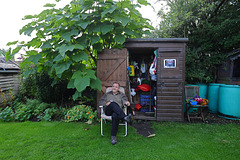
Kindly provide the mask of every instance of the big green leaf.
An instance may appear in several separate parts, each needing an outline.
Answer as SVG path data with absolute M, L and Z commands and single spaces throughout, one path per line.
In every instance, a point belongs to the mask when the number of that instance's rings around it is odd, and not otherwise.
M 50 45 L 49 41 L 46 41 L 41 47 L 41 49 L 50 48 L 52 48 L 51 43 Z
M 41 56 L 41 54 L 36 54 L 38 55 L 30 55 L 27 60 L 30 62 L 34 62 L 32 63 L 37 64 L 39 60 L 39 59 L 43 58 Z
M 81 62 L 79 61 L 86 60 L 87 62 L 88 58 L 88 55 L 83 51 L 79 53 L 75 53 L 75 55 L 73 55 L 72 59 L 76 62 Z
M 74 102 L 77 98 L 82 96 L 81 92 L 76 91 L 73 96 L 73 97 Z
M 75 86 L 78 92 L 81 92 L 85 90 L 88 85 L 89 87 L 90 83 L 90 78 L 85 76 L 86 77 L 82 77 L 80 76 L 76 78 L 74 82 L 74 86 Z
M 97 78 L 95 74 L 95 71 L 91 70 L 88 70 L 86 76 L 90 78 L 96 80 L 94 79 L 98 79 Z
M 115 5 L 111 6 L 108 7 L 110 8 L 105 9 L 101 14 L 102 19 L 107 13 L 113 13 L 117 8 L 117 6 Z
M 86 27 L 92 22 L 88 21 L 82 21 L 77 24 L 77 25 L 84 29 L 86 29 Z
M 62 33 L 64 34 L 62 35 L 65 40 L 69 42 L 71 40 L 71 36 L 76 35 L 78 35 L 78 30 L 74 29 L 75 30 L 72 30 L 69 32 Z
M 57 64 L 55 68 L 56 72 L 56 74 L 61 74 L 65 71 L 68 70 L 72 62 L 70 61 L 65 61 L 67 62 L 59 63 Z
M 29 27 L 24 31 L 24 35 L 32 36 L 31 35 L 32 31 L 36 29 L 35 27 Z
M 82 77 L 83 76 L 83 72 L 80 70 L 76 71 L 75 71 L 71 79 L 76 79 L 78 77 Z
M 75 46 L 74 44 L 74 49 L 80 49 L 80 50 L 84 49 L 84 46 L 80 44 L 76 44 Z
M 94 89 L 98 89 L 100 92 L 102 88 L 102 83 L 99 78 L 95 78 L 97 79 L 92 79 L 90 80 L 91 88 Z
M 60 54 L 58 54 L 53 60 L 54 62 L 58 62 L 62 60 L 64 57 Z
M 119 15 L 115 17 L 113 18 L 115 18 L 115 22 L 119 22 L 122 23 L 123 26 L 126 26 L 130 20 L 128 17 Z
M 70 81 L 68 83 L 67 88 L 70 89 L 74 89 L 75 87 L 74 86 L 74 82 L 75 80 L 74 79 L 70 79 Z
M 67 41 L 69 42 L 71 39 L 71 33 L 70 32 L 67 32 L 63 33 L 62 37 Z
M 95 35 L 91 36 L 90 40 L 91 38 L 91 43 L 92 45 L 99 41 L 100 40 L 99 37 L 100 36 Z
M 101 27 L 101 31 L 104 35 L 105 34 L 113 30 L 114 29 L 114 25 L 112 24 L 106 24 L 102 26 Z
M 56 50 L 60 50 L 59 51 L 62 56 L 63 57 L 64 57 L 66 52 L 69 51 L 74 51 L 72 50 L 76 47 L 73 45 L 62 44 L 60 47 L 56 48 Z
M 125 37 L 122 35 L 116 35 L 116 37 L 114 37 L 114 40 L 119 43 L 122 44 L 125 42 Z

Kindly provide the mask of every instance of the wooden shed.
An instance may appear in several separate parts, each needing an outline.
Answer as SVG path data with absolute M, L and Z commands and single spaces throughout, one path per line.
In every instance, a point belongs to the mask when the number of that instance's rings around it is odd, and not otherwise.
M 125 48 L 121 50 L 119 49 L 107 49 L 98 55 L 97 62 L 97 76 L 102 82 L 102 91 L 98 93 L 98 101 L 108 87 L 112 86 L 113 82 L 119 82 L 121 86 L 125 88 L 126 93 L 131 101 L 133 101 L 135 105 L 140 103 L 141 109 L 136 111 L 135 119 L 162 121 L 184 121 L 184 92 L 185 70 L 185 49 L 188 38 L 160 38 L 158 39 L 127 39 L 125 43 Z M 149 69 L 155 57 L 157 61 L 156 74 L 151 76 L 149 72 Z M 142 91 L 144 90 L 137 91 L 138 85 L 146 84 L 152 88 L 148 91 Z M 134 87 L 136 91 L 136 95 L 130 97 L 130 89 L 133 89 Z M 134 74 L 129 74 L 130 66 L 134 66 L 135 69 Z M 156 102 L 154 99 L 155 96 Z
M 18 64 L 10 60 L 6 62 L 4 57 L 0 57 L 0 88 L 1 92 L 0 99 L 0 105 L 4 104 L 3 103 L 3 99 L 9 100 L 10 96 L 9 90 L 10 90 L 12 94 L 16 94 L 19 90 L 19 81 L 20 69 Z M 4 98 L 2 97 L 4 94 Z
M 218 68 L 218 72 L 217 81 L 219 83 L 230 84 L 234 84 L 240 85 L 240 52 L 240 48 L 231 52 L 224 63 Z

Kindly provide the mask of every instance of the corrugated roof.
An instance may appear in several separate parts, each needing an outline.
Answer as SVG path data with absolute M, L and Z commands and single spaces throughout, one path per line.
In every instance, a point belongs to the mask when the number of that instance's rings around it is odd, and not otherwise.
M 18 64 L 10 60 L 9 59 L 6 63 L 5 61 L 5 57 L 0 57 L 0 70 L 7 70 L 5 69 L 9 70 L 12 69 L 17 70 L 15 69 L 19 70 L 20 68 Z

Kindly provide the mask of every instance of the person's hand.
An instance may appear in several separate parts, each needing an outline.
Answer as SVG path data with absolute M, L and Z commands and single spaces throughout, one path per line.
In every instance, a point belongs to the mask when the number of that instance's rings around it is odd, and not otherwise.
M 112 102 L 107 102 L 106 105 L 107 106 Z
M 125 105 L 130 106 L 130 102 L 128 100 L 125 104 Z

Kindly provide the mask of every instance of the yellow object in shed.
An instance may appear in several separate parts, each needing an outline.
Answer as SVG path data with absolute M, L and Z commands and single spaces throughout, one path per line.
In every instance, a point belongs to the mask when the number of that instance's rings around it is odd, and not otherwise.
M 129 68 L 129 76 L 135 76 L 134 66 L 132 65 L 130 65 Z

